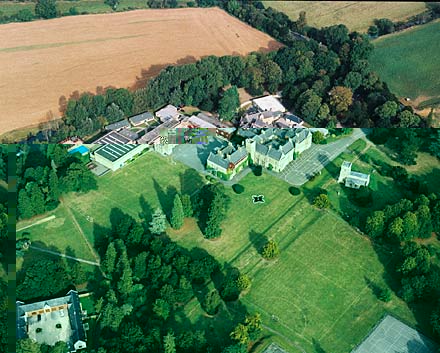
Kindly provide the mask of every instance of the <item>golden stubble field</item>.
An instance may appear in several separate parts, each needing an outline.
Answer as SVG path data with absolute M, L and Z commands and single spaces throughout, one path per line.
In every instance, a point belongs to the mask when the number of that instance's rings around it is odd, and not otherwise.
M 0 24 L 0 133 L 44 122 L 49 116 L 59 117 L 59 100 L 61 96 L 69 97 L 73 91 L 89 91 L 95 93 L 97 88 L 111 86 L 132 88 L 136 85 L 157 74 L 163 67 L 176 63 L 181 64 L 191 62 L 208 55 L 244 55 L 253 51 L 268 51 L 278 49 L 281 45 L 269 36 L 247 25 L 217 8 L 202 9 L 194 8 L 183 9 L 141 10 L 122 13 L 77 16 L 25 23 Z
M 317 27 L 324 27 L 344 23 L 351 31 L 357 31 L 366 32 L 369 26 L 373 24 L 374 19 L 379 18 L 388 18 L 394 21 L 399 21 L 422 12 L 426 9 L 426 3 L 420 2 L 360 1 L 295 1 L 297 0 L 281 1 L 262 1 L 266 7 L 272 7 L 285 13 L 294 20 L 298 18 L 300 11 L 306 11 L 307 24 Z

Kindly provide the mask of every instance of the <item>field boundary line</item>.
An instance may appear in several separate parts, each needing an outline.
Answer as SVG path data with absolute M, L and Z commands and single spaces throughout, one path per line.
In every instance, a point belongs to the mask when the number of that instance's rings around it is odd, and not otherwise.
M 96 263 L 100 264 L 100 260 L 98 256 L 88 240 L 79 224 L 69 206 L 67 206 L 62 198 L 60 198 L 60 200 L 62 204 L 71 218 L 74 224 L 80 233 L 91 253 L 95 258 L 96 259 Z
M 18 232 L 27 229 L 33 226 L 45 223 L 52 220 L 56 218 L 56 216 L 54 215 L 50 215 L 52 216 L 49 216 L 40 220 L 29 225 L 18 229 L 15 231 Z
M 84 263 L 100 267 L 100 264 L 96 262 L 75 257 L 61 253 L 49 250 L 34 246 L 35 245 L 30 245 L 30 248 L 35 250 L 38 251 L 43 252 L 57 256 L 73 260 L 75 261 Z

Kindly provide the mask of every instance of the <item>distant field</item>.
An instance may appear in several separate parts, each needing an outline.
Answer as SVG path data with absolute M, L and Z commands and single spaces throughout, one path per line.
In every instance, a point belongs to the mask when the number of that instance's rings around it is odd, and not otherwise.
M 388 18 L 394 21 L 402 20 L 422 12 L 427 8 L 424 2 L 382 2 L 360 1 L 291 1 L 262 1 L 266 7 L 272 7 L 285 13 L 294 20 L 298 18 L 300 11 L 306 11 L 307 24 L 317 27 L 322 27 L 339 24 L 344 24 L 351 30 L 362 31 L 366 32 L 369 26 L 372 25 L 375 18 Z
M 439 59 L 440 55 L 440 34 L 440 21 L 436 21 L 431 23 L 413 28 L 406 31 L 382 37 L 373 42 L 375 49 L 371 58 L 372 67 L 389 86 L 392 92 L 401 97 L 409 97 L 419 103 L 429 98 L 440 97 L 440 63 Z
M 247 25 L 217 8 L 204 9 L 194 8 L 183 9 L 139 10 L 120 13 L 66 17 L 49 20 L 0 25 L 0 78 L 0 101 L 2 108 L 0 112 L 0 133 L 35 124 L 48 119 L 48 113 L 52 112 L 55 117 L 59 116 L 59 98 L 64 95 L 68 97 L 74 90 L 96 92 L 97 86 L 133 87 L 135 84 L 144 83 L 167 65 L 188 63 L 207 55 L 244 55 L 252 51 L 269 51 L 279 48 L 280 44 L 267 35 Z
M 75 7 L 79 13 L 86 12 L 91 14 L 96 13 L 109 13 L 113 12 L 110 6 L 104 3 L 104 0 L 78 0 L 76 1 L 57 1 L 56 3 L 58 11 L 62 13 L 68 12 L 71 7 Z M 7 16 L 15 15 L 20 9 L 30 9 L 34 14 L 35 3 L 33 2 L 0 1 L 0 12 Z M 148 8 L 146 1 L 140 0 L 120 0 L 118 8 L 121 10 L 126 9 L 130 7 L 139 9 Z

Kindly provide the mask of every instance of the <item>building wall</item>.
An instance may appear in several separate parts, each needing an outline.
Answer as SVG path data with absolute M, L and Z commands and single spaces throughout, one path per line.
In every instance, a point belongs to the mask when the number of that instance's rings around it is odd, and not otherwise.
M 110 169 L 110 170 L 115 171 L 124 166 L 128 160 L 132 159 L 135 156 L 143 151 L 144 149 L 148 148 L 148 145 L 142 144 L 144 145 L 139 145 L 128 153 L 123 156 L 117 160 L 113 162 L 109 160 L 108 160 L 99 154 L 95 153 L 93 155 L 94 160 L 99 163 Z

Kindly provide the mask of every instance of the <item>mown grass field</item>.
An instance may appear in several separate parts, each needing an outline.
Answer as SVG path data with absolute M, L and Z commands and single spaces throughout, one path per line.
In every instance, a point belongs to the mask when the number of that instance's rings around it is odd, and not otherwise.
M 263 1 L 265 6 L 274 8 L 287 14 L 291 19 L 296 20 L 301 11 L 306 11 L 306 16 L 308 24 L 317 28 L 339 24 L 344 24 L 351 30 L 361 31 L 366 32 L 369 26 L 372 25 L 375 18 L 388 18 L 394 21 L 399 21 L 422 12 L 427 8 L 424 2 L 409 2 L 405 3 L 387 2 L 355 1 L 300 1 L 290 0 L 288 1 Z
M 375 48 L 371 57 L 371 64 L 373 68 L 389 86 L 392 92 L 401 97 L 409 97 L 414 100 L 420 97 L 424 100 L 435 97 L 440 97 L 440 76 L 438 73 L 440 69 L 440 64 L 438 59 L 440 56 L 440 46 L 436 44 L 440 42 L 440 20 L 428 24 L 416 27 L 403 32 L 381 37 L 373 42 Z
M 57 1 L 56 5 L 59 12 L 63 13 L 67 13 L 70 8 L 75 7 L 79 13 L 86 12 L 90 14 L 99 13 L 109 13 L 113 12 L 109 5 L 105 4 L 103 0 L 78 0 L 76 1 Z M 2 1 L 0 4 L 0 10 L 4 16 L 16 15 L 21 9 L 30 9 L 35 15 L 35 2 L 30 2 Z M 143 9 L 148 8 L 146 1 L 140 0 L 121 0 L 118 9 L 121 11 L 130 8 Z
M 237 195 L 227 186 L 231 202 L 227 218 L 223 223 L 223 237 L 213 242 L 203 238 L 194 219 L 186 219 L 183 229 L 167 231 L 171 238 L 186 248 L 200 247 L 206 250 L 221 262 L 238 268 L 252 277 L 252 286 L 239 302 L 224 306 L 215 317 L 206 317 L 196 298 L 187 304 L 176 320 L 203 329 L 215 340 L 227 334 L 234 324 L 235 317 L 243 311 L 244 304 L 249 312 L 259 311 L 262 315 L 265 327 L 265 342 L 276 341 L 290 352 L 297 353 L 300 347 L 311 353 L 329 352 L 336 353 L 347 352 L 362 340 L 385 312 L 389 312 L 412 325 L 417 324 L 414 316 L 405 304 L 393 294 L 393 300 L 387 304 L 378 301 L 367 283 L 383 284 L 390 279 L 385 274 L 388 265 L 394 267 L 393 258 L 383 250 L 375 249 L 367 238 L 357 232 L 333 211 L 319 211 L 310 205 L 310 194 L 319 187 L 328 187 L 333 204 L 335 189 L 334 174 L 344 159 L 354 160 L 359 152 L 366 148 L 365 143 L 357 142 L 346 152 L 313 181 L 306 184 L 299 196 L 293 196 L 288 192 L 289 184 L 264 173 L 259 178 L 250 173 L 240 182 L 245 188 L 244 193 Z M 170 209 L 175 192 L 194 193 L 204 182 L 201 176 L 179 163 L 174 164 L 169 159 L 150 152 L 118 171 L 98 179 L 99 190 L 83 195 L 67 195 L 64 200 L 89 240 L 93 243 L 96 230 L 110 227 L 112 211 L 117 208 L 141 221 L 159 205 L 166 211 Z M 65 222 L 57 228 L 56 218 L 51 229 L 48 224 L 29 229 L 35 237 L 46 242 L 72 246 L 79 241 L 74 225 Z M 263 261 L 258 251 L 268 238 L 276 239 L 281 249 L 281 256 L 274 262 Z M 385 187 L 372 186 L 378 195 L 388 190 L 382 197 L 390 202 L 394 189 L 390 179 Z M 250 196 L 255 194 L 264 194 L 266 203 L 253 205 Z M 365 171 L 366 164 L 355 162 L 356 170 Z M 427 327 L 427 322 L 417 322 L 423 330 Z M 62 218 L 62 208 L 53 213 Z M 426 159 L 426 166 L 423 170 L 429 169 L 430 162 Z M 87 221 L 86 216 L 92 217 L 94 223 Z M 386 182 L 377 178 L 377 184 Z M 256 351 L 263 349 L 264 343 Z

